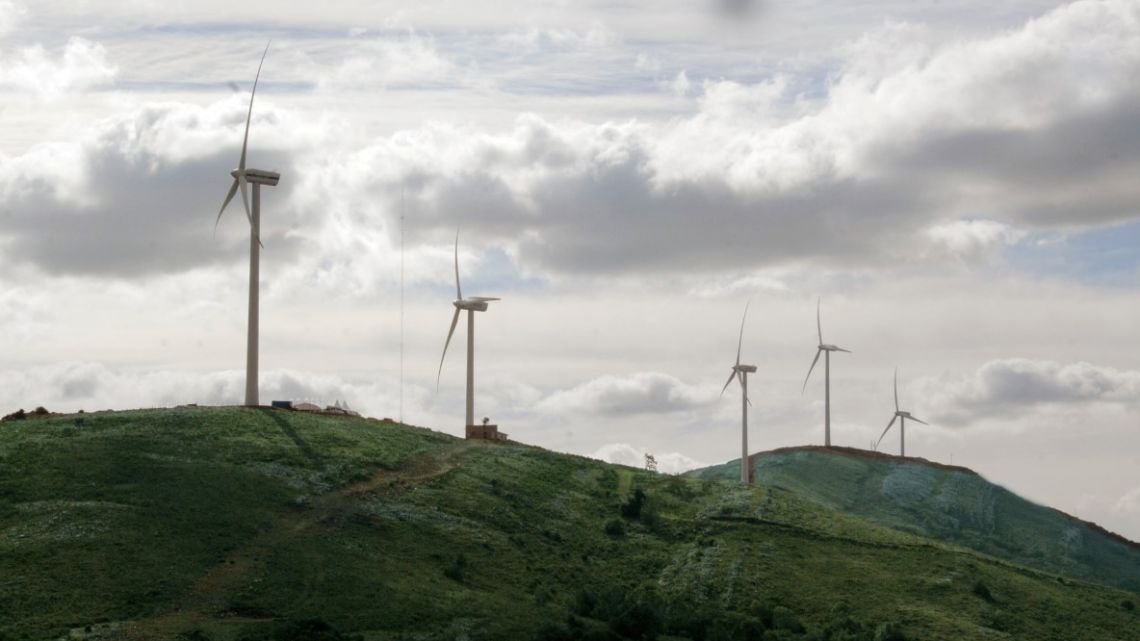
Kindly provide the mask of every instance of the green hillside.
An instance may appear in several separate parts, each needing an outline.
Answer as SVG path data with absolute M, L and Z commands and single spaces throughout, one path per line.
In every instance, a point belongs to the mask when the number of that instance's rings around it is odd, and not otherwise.
M 762 485 L 783 488 L 819 504 L 896 529 L 957 544 L 1030 567 L 1140 592 L 1140 545 L 1048 507 L 1032 503 L 964 468 L 934 464 L 922 459 L 904 458 L 848 448 L 799 447 L 760 453 L 752 457 L 755 482 Z M 739 459 L 735 462 L 692 472 L 692 476 L 708 479 L 739 479 Z
M 423 429 L 361 419 L 326 417 L 266 409 L 182 408 L 47 418 L 0 423 L 0 639 L 377 639 L 776 639 L 1059 639 L 1114 640 L 1135 638 L 1140 623 L 1135 594 L 1041 573 L 838 512 L 788 490 L 659 475 L 523 446 L 468 442 Z

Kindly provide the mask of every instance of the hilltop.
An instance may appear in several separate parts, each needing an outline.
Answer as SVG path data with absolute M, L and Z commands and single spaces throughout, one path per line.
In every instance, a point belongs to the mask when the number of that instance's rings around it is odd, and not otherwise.
M 50 417 L 0 424 L 0 639 L 177 639 L 188 640 L 455 639 L 845 639 L 854 640 L 1036 638 L 1118 640 L 1133 635 L 1140 623 L 1135 594 L 1034 570 L 845 513 L 788 489 L 661 475 L 518 445 L 464 441 L 426 429 L 359 418 L 321 416 L 263 408 L 181 408 Z
M 1140 592 L 1140 544 L 1058 510 L 1033 503 L 993 483 L 968 468 L 937 463 L 920 458 L 902 457 L 852 448 L 807 446 L 776 449 L 749 456 L 756 484 L 786 489 L 807 500 L 898 530 L 959 545 L 1034 568 Z M 695 478 L 728 480 L 739 478 L 739 458 L 735 461 L 688 473 Z

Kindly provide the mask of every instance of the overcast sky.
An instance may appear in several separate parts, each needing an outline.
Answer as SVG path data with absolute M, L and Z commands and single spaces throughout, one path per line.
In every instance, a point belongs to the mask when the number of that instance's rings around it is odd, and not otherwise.
M 854 351 L 832 360 L 833 443 L 868 448 L 892 416 L 891 376 L 898 366 L 902 405 L 933 425 L 908 428 L 908 454 L 967 466 L 1023 495 L 1140 539 L 1140 87 L 1140 0 L 787 3 L 728 0 L 465 2 L 201 2 L 0 0 L 0 410 L 43 405 L 54 411 L 241 402 L 243 385 L 249 231 L 239 207 L 213 224 L 237 161 L 250 89 L 261 51 L 271 39 L 250 133 L 250 166 L 283 173 L 263 198 L 261 399 L 344 400 L 367 415 L 400 418 L 401 234 L 404 246 L 403 419 L 457 435 L 463 433 L 464 335 L 453 340 L 437 392 L 436 375 L 454 297 L 451 244 L 458 227 L 464 294 L 503 297 L 477 318 L 477 417 L 489 416 L 518 441 L 633 464 L 651 451 L 669 472 L 739 457 L 739 387 L 719 393 L 733 363 L 742 311 L 751 299 L 742 355 L 754 365 L 750 442 L 755 449 L 823 443 L 823 385 L 818 375 L 800 392 L 816 346 L 815 305 L 822 299 L 824 340 Z

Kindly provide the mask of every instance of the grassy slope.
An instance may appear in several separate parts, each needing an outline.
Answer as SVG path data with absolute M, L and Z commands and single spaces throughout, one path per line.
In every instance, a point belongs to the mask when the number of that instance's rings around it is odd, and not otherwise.
M 1121 607 L 1136 595 L 1048 576 L 844 515 L 784 490 L 662 476 L 525 447 L 466 442 L 425 430 L 370 421 L 263 410 L 190 408 L 89 415 L 0 424 L 0 638 L 58 638 L 72 628 L 117 629 L 127 638 L 169 639 L 195 630 L 199 638 L 232 639 L 272 628 L 275 620 L 320 617 L 340 629 L 374 639 L 532 638 L 549 623 L 561 624 L 575 609 L 588 629 L 614 617 L 586 601 L 648 604 L 676 635 L 684 624 L 704 618 L 709 639 L 717 625 L 759 621 L 771 628 L 766 638 L 820 638 L 827 630 L 893 622 L 911 639 L 1053 638 L 1126 639 L 1140 627 L 1140 612 Z M 638 487 L 648 496 L 639 518 L 620 517 Z M 625 533 L 606 533 L 617 521 Z M 800 620 L 809 634 L 794 633 Z M 976 593 L 983 584 L 993 598 Z
M 929 464 L 920 460 L 873 454 L 844 448 L 791 448 L 756 455 L 753 460 L 755 478 L 759 484 L 785 488 L 817 503 L 897 529 L 950 542 L 1028 566 L 1140 592 L 1140 546 L 1129 544 L 1053 509 L 1034 504 L 968 470 Z M 695 477 L 710 479 L 738 479 L 739 461 L 692 472 Z

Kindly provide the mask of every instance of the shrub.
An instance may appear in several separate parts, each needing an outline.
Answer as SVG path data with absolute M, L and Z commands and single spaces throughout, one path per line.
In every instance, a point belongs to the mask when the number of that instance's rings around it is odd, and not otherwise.
M 994 603 L 994 599 L 989 589 L 981 580 L 976 580 L 972 588 L 972 593 L 985 601 L 989 603 Z
M 1126 611 L 1134 611 L 1136 606 L 1133 601 L 1129 600 L 1124 600 L 1121 604 L 1122 609 Z
M 798 634 L 802 634 L 805 630 L 805 628 L 795 615 L 787 608 L 783 606 L 776 606 L 772 612 L 772 627 L 778 630 L 786 630 Z
M 456 558 L 453 564 L 444 569 L 443 573 L 445 577 L 461 583 L 465 580 L 465 572 L 468 566 L 468 563 L 464 555 L 461 552 Z
M 892 622 L 888 622 L 879 625 L 876 629 L 873 637 L 874 641 L 906 641 L 906 637 L 901 631 L 898 625 Z
M 621 506 L 621 512 L 622 516 L 628 519 L 639 519 L 646 501 L 648 497 L 644 491 L 640 488 L 635 488 L 633 494 L 628 501 Z
M 607 522 L 604 529 L 606 534 L 614 538 L 619 538 L 625 535 L 625 528 L 623 522 L 620 520 L 615 518 Z

